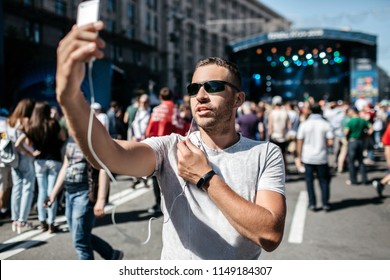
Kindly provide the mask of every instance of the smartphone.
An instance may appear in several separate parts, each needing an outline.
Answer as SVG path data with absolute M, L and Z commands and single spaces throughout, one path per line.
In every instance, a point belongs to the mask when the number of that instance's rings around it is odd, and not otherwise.
M 100 0 L 90 0 L 88 1 L 81 2 L 78 6 L 77 19 L 77 25 L 80 26 L 99 21 L 99 8 Z

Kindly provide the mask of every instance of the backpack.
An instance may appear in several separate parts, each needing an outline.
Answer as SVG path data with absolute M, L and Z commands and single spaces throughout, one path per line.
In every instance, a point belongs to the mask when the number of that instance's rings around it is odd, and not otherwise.
M 15 147 L 15 143 L 7 137 L 5 138 L 0 140 L 0 161 L 6 166 L 8 166 L 14 168 L 18 166 L 19 158 L 19 156 L 17 152 Z

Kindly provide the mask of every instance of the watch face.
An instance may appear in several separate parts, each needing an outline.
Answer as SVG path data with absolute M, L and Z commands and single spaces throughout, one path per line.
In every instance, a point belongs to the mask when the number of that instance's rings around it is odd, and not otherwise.
M 200 179 L 197 184 L 197 187 L 201 189 L 205 182 L 205 178 L 203 177 L 201 178 Z
M 200 179 L 197 184 L 196 184 L 198 188 L 203 190 L 203 187 L 216 173 L 212 170 L 207 173 L 201 178 Z

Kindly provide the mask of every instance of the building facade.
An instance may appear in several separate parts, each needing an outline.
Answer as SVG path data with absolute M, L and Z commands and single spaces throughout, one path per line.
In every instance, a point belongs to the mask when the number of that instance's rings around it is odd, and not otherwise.
M 101 0 L 101 18 L 105 23 L 105 30 L 100 34 L 106 40 L 105 60 L 111 68 L 111 98 L 119 100 L 125 106 L 130 102 L 135 90 L 141 89 L 147 92 L 157 92 L 158 88 L 166 85 L 173 89 L 178 99 L 183 95 L 186 86 L 190 81 L 194 65 L 201 58 L 211 56 L 227 57 L 227 46 L 230 41 L 264 32 L 287 30 L 291 24 L 287 19 L 255 0 L 229 0 L 223 1 L 209 0 Z M 1 48 L 2 66 L 5 76 L 1 91 L 2 106 L 10 106 L 32 89 L 39 87 L 42 95 L 54 97 L 55 68 L 56 50 L 58 43 L 75 22 L 77 9 L 80 0 L 5 0 L 0 3 L 3 16 L 0 18 L 4 40 Z

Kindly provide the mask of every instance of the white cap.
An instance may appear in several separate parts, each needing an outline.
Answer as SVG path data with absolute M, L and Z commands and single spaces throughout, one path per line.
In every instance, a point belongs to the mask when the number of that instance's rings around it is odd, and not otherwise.
M 282 103 L 282 97 L 280 96 L 274 96 L 272 99 L 272 104 L 275 105 L 281 105 Z
M 98 103 L 96 102 L 92 104 L 91 107 L 92 109 L 97 110 L 101 110 L 102 108 L 102 106 Z

